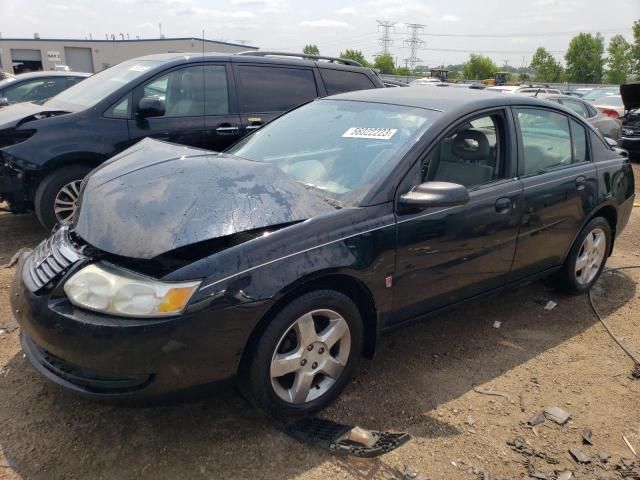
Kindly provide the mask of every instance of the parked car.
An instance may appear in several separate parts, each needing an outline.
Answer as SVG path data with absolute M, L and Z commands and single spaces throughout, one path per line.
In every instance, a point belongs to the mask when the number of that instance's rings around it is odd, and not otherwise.
M 559 103 L 572 110 L 588 121 L 604 136 L 617 141 L 620 135 L 621 126 L 619 121 L 603 114 L 596 108 L 588 102 L 578 98 L 574 97 L 559 95 L 552 95 L 544 94 L 537 97 Z
M 39 372 L 57 384 L 94 397 L 147 397 L 237 376 L 241 388 L 254 404 L 281 418 L 312 413 L 336 398 L 351 378 L 360 355 L 372 356 L 379 334 L 451 305 L 556 271 L 568 290 L 579 294 L 591 289 L 629 218 L 634 202 L 634 179 L 630 161 L 608 145 L 586 120 L 560 105 L 524 96 L 490 95 L 472 90 L 397 88 L 353 92 L 316 100 L 277 119 L 220 154 L 146 139 L 98 167 L 85 181 L 78 216 L 29 253 L 21 254 L 11 290 L 11 307 L 21 327 L 23 352 Z
M 393 88 L 398 87 L 409 87 L 408 83 L 402 82 L 400 81 L 383 79 L 383 84 L 384 82 L 385 87 L 389 87 Z
M 441 79 L 440 78 L 430 77 L 427 77 L 423 78 L 419 78 L 409 82 L 409 86 L 420 86 L 436 84 L 443 83 Z
M 26 73 L 0 81 L 0 108 L 9 106 L 16 103 L 27 102 L 41 102 L 50 98 L 90 76 L 90 73 L 74 72 L 62 72 L 51 71 L 47 72 L 42 72 Z
M 640 83 L 624 84 L 620 88 L 621 96 L 625 106 L 625 114 L 622 119 L 622 124 L 621 137 L 619 141 L 619 146 L 629 152 L 630 156 L 634 159 L 640 159 Z
M 624 104 L 620 95 L 609 95 L 597 99 L 592 101 L 592 104 L 604 115 L 610 118 L 617 119 L 621 118 L 624 114 Z
M 522 85 L 502 85 L 500 86 L 496 86 L 488 87 L 486 91 L 501 92 L 499 93 L 518 94 L 561 94 L 560 90 L 544 86 Z
M 352 90 L 384 87 L 383 83 L 373 71 L 351 60 L 286 54 L 278 52 L 247 52 L 234 55 L 173 53 L 149 56 L 126 61 L 97 74 L 40 105 L 30 104 L 13 105 L 0 111 L 0 200 L 7 201 L 14 212 L 33 207 L 41 223 L 47 228 L 70 219 L 75 211 L 80 183 L 88 172 L 109 158 L 146 137 L 150 137 L 220 152 L 249 132 L 258 128 L 287 110 L 318 97 Z
M 589 90 L 583 95 L 583 99 L 591 102 L 605 96 L 614 95 L 619 95 L 620 93 L 619 87 L 603 87 L 601 88 L 593 88 Z

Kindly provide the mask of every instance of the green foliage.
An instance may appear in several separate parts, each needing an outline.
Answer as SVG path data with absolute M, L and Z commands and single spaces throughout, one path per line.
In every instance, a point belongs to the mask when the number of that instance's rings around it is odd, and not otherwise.
M 490 78 L 492 78 L 497 70 L 497 66 L 493 62 L 491 58 L 477 54 L 470 54 L 469 60 L 464 67 L 464 75 L 466 79 L 473 80 L 480 80 Z
M 566 71 L 568 81 L 576 83 L 600 83 L 602 79 L 604 66 L 604 38 L 599 34 L 593 35 L 585 33 L 581 33 L 572 38 L 565 56 L 567 64 Z
M 633 43 L 631 47 L 630 55 L 631 59 L 631 66 L 632 72 L 636 75 L 640 76 L 640 20 L 636 20 L 633 25 L 632 29 L 633 33 Z
M 374 64 L 374 68 L 379 70 L 383 74 L 391 74 L 395 73 L 395 64 L 392 56 L 389 53 L 376 57 Z
M 554 58 L 552 54 L 542 47 L 539 47 L 536 51 L 532 59 L 530 66 L 535 72 L 535 77 L 537 81 L 544 82 L 558 82 L 562 79 L 563 69 L 560 63 Z
M 611 38 L 607 50 L 608 53 L 606 75 L 607 82 L 614 84 L 622 84 L 626 82 L 627 77 L 632 71 L 632 47 L 622 35 L 616 35 Z
M 366 59 L 363 53 L 359 50 L 355 50 L 347 49 L 343 52 L 340 52 L 340 58 L 350 59 L 358 62 L 365 67 L 370 67 L 371 65 Z
M 316 44 L 309 44 L 304 46 L 303 53 L 307 55 L 316 55 L 316 56 L 320 54 L 319 49 Z
M 411 71 L 408 68 L 404 67 L 400 67 L 402 68 L 397 68 L 395 72 L 396 75 L 401 75 L 408 76 L 412 75 Z
M 448 74 L 448 79 L 449 81 L 453 81 L 458 80 L 462 78 L 462 72 L 459 70 L 450 70 Z

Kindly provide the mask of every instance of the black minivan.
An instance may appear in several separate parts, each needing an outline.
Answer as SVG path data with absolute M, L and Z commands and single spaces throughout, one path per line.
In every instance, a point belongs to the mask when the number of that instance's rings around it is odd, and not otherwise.
M 352 60 L 278 53 L 250 51 L 239 54 L 163 54 L 146 56 L 124 62 L 97 74 L 41 104 L 28 103 L 11 106 L 0 111 L 0 201 L 6 201 L 14 213 L 33 208 L 46 229 L 70 219 L 75 213 L 81 181 L 96 166 L 145 137 L 149 137 L 215 151 L 222 151 L 246 134 L 290 109 L 315 98 L 349 91 L 385 87 L 376 73 Z

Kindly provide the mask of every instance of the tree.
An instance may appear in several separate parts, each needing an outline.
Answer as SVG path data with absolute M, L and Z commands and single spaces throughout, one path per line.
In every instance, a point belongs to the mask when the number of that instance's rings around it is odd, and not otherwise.
M 607 82 L 614 84 L 622 84 L 626 82 L 627 77 L 632 71 L 632 61 L 631 46 L 622 35 L 615 35 L 610 40 L 607 48 L 608 53 L 606 74 Z
M 387 53 L 382 55 L 377 56 L 374 63 L 374 68 L 379 70 L 383 74 L 393 74 L 395 71 L 395 66 L 393 58 L 390 54 Z
M 603 75 L 604 60 L 603 56 L 604 52 L 604 38 L 599 34 L 593 35 L 585 33 L 581 33 L 572 38 L 565 56 L 567 64 L 566 71 L 568 81 L 576 83 L 600 83 Z
M 408 68 L 404 67 L 400 67 L 402 68 L 397 68 L 395 72 L 396 75 L 410 76 L 411 75 L 411 71 Z
M 556 82 L 560 81 L 563 73 L 563 69 L 559 62 L 554 58 L 552 54 L 542 47 L 539 47 L 533 56 L 530 66 L 535 72 L 535 79 L 542 82 Z
M 353 50 L 347 49 L 343 52 L 340 52 L 340 58 L 350 59 L 359 62 L 362 66 L 367 67 L 371 66 L 364 56 L 361 50 Z
M 631 68 L 633 73 L 640 76 L 640 19 L 634 22 L 632 29 L 633 31 L 633 44 L 631 47 L 630 55 L 631 57 Z
M 320 54 L 318 47 L 314 44 L 307 44 L 303 49 L 303 53 L 307 55 L 316 55 L 316 56 Z
M 492 78 L 497 70 L 497 67 L 490 58 L 477 54 L 470 54 L 469 60 L 464 67 L 464 75 L 466 79 L 473 80 L 478 80 Z

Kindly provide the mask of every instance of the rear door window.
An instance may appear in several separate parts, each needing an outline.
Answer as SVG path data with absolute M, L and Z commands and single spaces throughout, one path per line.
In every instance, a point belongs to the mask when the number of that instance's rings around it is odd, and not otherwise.
M 328 95 L 339 94 L 337 93 L 376 88 L 374 84 L 364 73 L 341 70 L 322 68 L 320 72 Z
M 590 160 L 589 156 L 587 131 L 584 126 L 580 125 L 577 121 L 570 119 L 570 127 L 573 145 L 573 150 L 574 162 L 584 162 Z
M 586 106 L 583 102 L 579 100 L 569 99 L 562 99 L 561 102 L 563 105 L 577 113 L 584 118 L 589 118 L 589 113 Z
M 523 147 L 524 175 L 542 173 L 547 170 L 571 164 L 573 160 L 570 130 L 568 118 L 564 115 L 546 110 L 530 109 L 516 109 L 522 139 Z
M 264 66 L 241 65 L 237 67 L 237 86 L 241 113 L 256 113 L 283 112 L 318 97 L 314 74 L 311 69 Z

